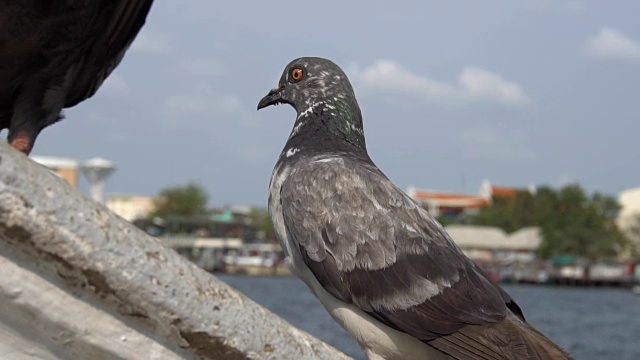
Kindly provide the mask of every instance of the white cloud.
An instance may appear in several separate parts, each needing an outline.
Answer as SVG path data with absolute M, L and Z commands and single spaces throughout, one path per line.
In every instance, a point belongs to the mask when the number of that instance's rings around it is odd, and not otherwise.
M 108 94 L 113 95 L 126 93 L 128 90 L 128 85 L 125 79 L 120 75 L 116 73 L 112 73 L 104 82 L 101 86 L 99 90 L 98 90 L 100 94 Z
M 225 74 L 225 65 L 220 61 L 215 59 L 197 58 L 185 58 L 180 61 L 179 66 L 182 72 L 196 76 L 219 76 Z
M 136 37 L 132 45 L 130 50 L 135 53 L 156 54 L 161 54 L 170 52 L 170 46 L 168 40 L 164 37 L 160 35 L 156 34 L 151 35 L 146 32 L 143 29 Z
M 246 110 L 241 104 L 237 97 L 228 95 L 219 96 L 215 98 L 206 98 L 200 95 L 179 95 L 170 97 L 166 101 L 166 105 L 169 111 L 182 115 L 218 115 L 222 117 L 234 117 L 240 115 L 245 116 Z
M 463 156 L 469 159 L 475 160 L 510 161 L 533 161 L 538 159 L 538 156 L 534 150 L 528 146 L 526 137 L 521 134 L 503 134 L 487 129 L 470 129 L 463 132 L 460 136 L 459 140 L 462 144 Z
M 640 41 L 635 41 L 617 30 L 612 28 L 605 27 L 596 35 L 587 39 L 584 48 L 585 52 L 592 57 L 604 60 L 617 61 L 640 62 Z
M 384 95 L 396 95 L 409 96 L 419 100 L 451 105 L 460 105 L 473 102 L 494 103 L 505 105 L 521 105 L 530 103 L 531 101 L 519 84 L 504 79 L 499 75 L 477 67 L 465 67 L 458 76 L 456 83 L 452 84 L 435 80 L 412 72 L 406 69 L 396 62 L 391 60 L 377 60 L 374 64 L 361 70 L 355 68 L 356 81 L 366 89 Z
M 255 113 L 246 109 L 237 96 L 231 95 L 218 94 L 205 84 L 197 84 L 193 87 L 198 91 L 196 93 L 176 95 L 166 98 L 164 104 L 165 108 L 170 114 L 170 120 L 180 119 L 189 116 L 205 116 L 209 118 L 240 121 L 244 125 L 251 126 L 255 119 Z

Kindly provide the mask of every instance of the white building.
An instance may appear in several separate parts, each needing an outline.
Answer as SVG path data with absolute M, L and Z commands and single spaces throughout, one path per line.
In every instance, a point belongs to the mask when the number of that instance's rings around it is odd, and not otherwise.
M 633 222 L 634 218 L 640 216 L 640 186 L 635 188 L 627 189 L 619 194 L 618 200 L 622 208 L 619 214 L 618 218 L 618 222 L 621 228 L 628 228 Z
M 106 206 L 112 211 L 128 221 L 132 221 L 141 218 L 147 217 L 154 209 L 153 197 L 133 194 L 108 194 L 107 197 Z
M 640 225 L 640 187 L 633 188 L 628 189 L 620 193 L 618 200 L 622 207 L 617 220 L 618 225 L 622 231 L 626 232 L 630 237 L 631 241 L 635 241 L 635 251 L 640 253 L 640 234 L 630 231 L 635 227 L 637 232 Z
M 420 189 L 410 186 L 407 191 L 407 194 L 433 215 L 437 217 L 443 214 L 457 215 L 466 212 L 473 212 L 492 203 L 493 199 L 500 197 L 508 197 L 515 196 L 520 191 L 528 190 L 531 194 L 535 194 L 536 190 L 535 185 L 530 185 L 526 188 L 522 188 L 499 186 L 493 185 L 486 179 L 477 194 L 465 194 L 425 189 Z
M 526 227 L 510 234 L 497 227 L 464 225 L 450 225 L 445 228 L 451 237 L 467 256 L 473 259 L 484 260 L 489 260 L 499 258 L 508 258 L 528 261 L 533 259 L 538 248 L 542 241 L 542 236 L 540 228 L 536 227 Z
M 58 157 L 31 155 L 30 159 L 50 169 L 54 173 L 68 182 L 71 186 L 76 187 L 78 186 L 79 162 L 74 159 Z

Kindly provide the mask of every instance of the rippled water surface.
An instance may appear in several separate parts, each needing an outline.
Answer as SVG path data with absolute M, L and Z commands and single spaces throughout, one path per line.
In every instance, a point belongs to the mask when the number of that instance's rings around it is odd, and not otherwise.
M 523 310 L 528 321 L 566 349 L 578 359 L 592 360 L 601 359 L 632 360 L 640 359 L 640 296 L 622 289 L 549 287 L 545 286 L 517 285 L 505 285 L 504 287 L 519 304 Z M 220 275 L 218 277 L 285 319 L 295 326 L 308 332 L 341 350 L 356 359 L 366 359 L 359 347 L 343 329 L 336 324 L 304 284 L 294 277 L 257 277 Z

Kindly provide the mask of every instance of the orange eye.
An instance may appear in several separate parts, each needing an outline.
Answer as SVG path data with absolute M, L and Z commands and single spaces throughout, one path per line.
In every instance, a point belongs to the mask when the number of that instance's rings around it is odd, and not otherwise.
M 298 81 L 302 79 L 303 75 L 303 70 L 299 68 L 294 68 L 291 72 L 291 77 L 293 80 Z

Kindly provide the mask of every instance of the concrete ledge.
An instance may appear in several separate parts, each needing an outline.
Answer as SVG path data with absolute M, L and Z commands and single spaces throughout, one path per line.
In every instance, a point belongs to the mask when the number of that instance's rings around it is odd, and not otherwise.
M 12 359 L 274 359 L 349 359 L 346 355 L 304 332 L 297 329 L 220 281 L 73 188 L 45 168 L 10 148 L 4 143 L 0 143 L 0 352 Z

